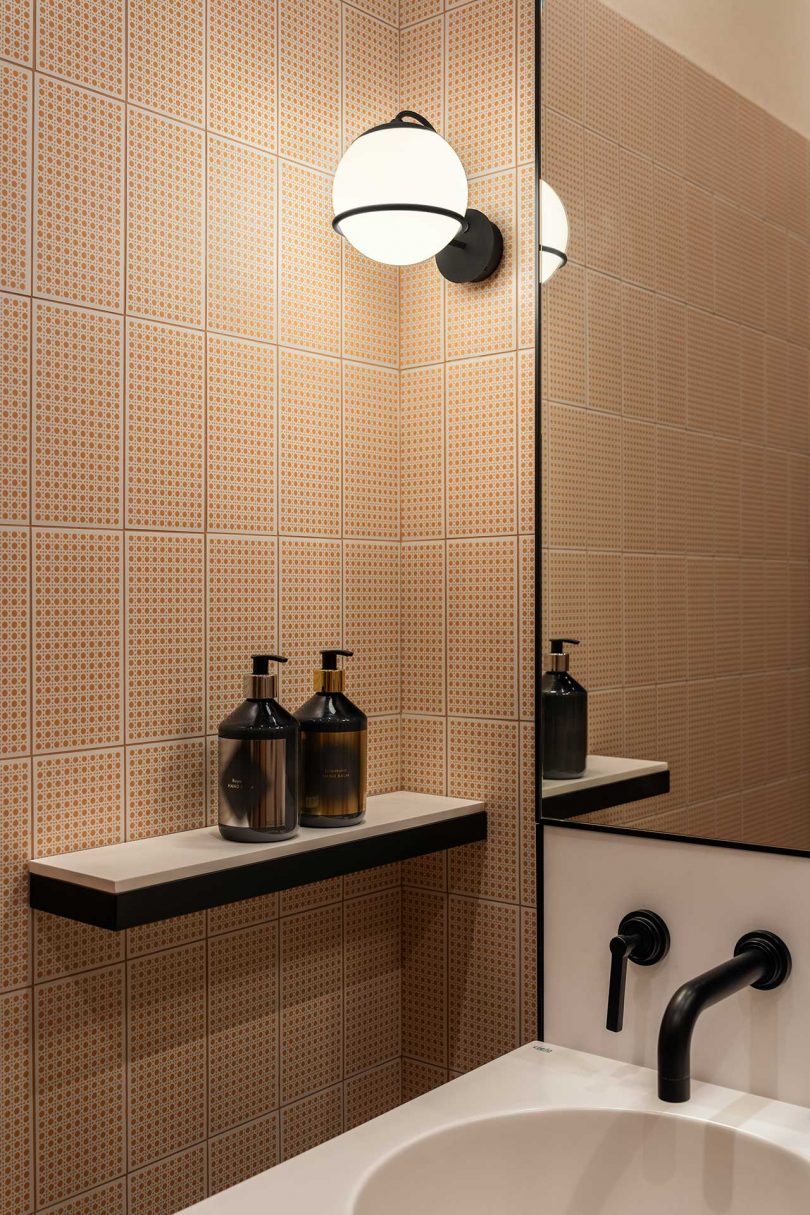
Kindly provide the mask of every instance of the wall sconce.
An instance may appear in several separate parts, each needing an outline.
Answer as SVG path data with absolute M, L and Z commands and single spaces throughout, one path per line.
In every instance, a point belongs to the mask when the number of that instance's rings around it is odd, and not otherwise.
M 554 189 L 541 179 L 540 187 L 540 284 L 547 282 L 568 260 L 566 252 L 569 238 L 569 226 L 564 206 Z
M 334 229 L 365 256 L 388 265 L 411 265 L 434 257 L 442 276 L 455 283 L 477 282 L 487 278 L 496 270 L 504 251 L 501 231 L 479 211 L 467 208 L 468 190 L 466 174 L 458 155 L 423 116 L 405 109 L 390 122 L 371 128 L 350 145 L 337 167 L 333 185 Z

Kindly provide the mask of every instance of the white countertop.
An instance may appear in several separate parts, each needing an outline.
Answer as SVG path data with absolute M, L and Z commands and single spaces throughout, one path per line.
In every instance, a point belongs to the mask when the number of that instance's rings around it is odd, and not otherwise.
M 804 1108 L 694 1081 L 691 1101 L 684 1105 L 666 1105 L 656 1098 L 656 1074 L 649 1069 L 548 1044 L 534 1043 L 523 1047 L 325 1143 L 187 1209 L 186 1215 L 266 1215 L 290 1211 L 302 1215 L 352 1215 L 359 1191 L 374 1169 L 407 1145 L 444 1128 L 485 1118 L 519 1113 L 593 1110 L 649 1112 L 684 1122 L 696 1120 L 749 1133 L 796 1154 L 802 1160 L 810 1160 L 810 1112 Z M 597 1162 L 603 1170 L 611 1157 L 609 1138 Z M 721 1144 L 718 1158 L 721 1170 L 725 1159 Z M 503 1215 L 508 1211 L 508 1195 L 504 1195 Z
M 118 894 L 176 880 L 290 856 L 462 817 L 484 809 L 484 802 L 400 791 L 368 797 L 365 821 L 356 826 L 337 828 L 300 828 L 297 836 L 284 841 L 264 843 L 239 843 L 223 840 L 216 826 L 37 859 L 29 860 L 29 872 L 114 894 Z
M 565 794 L 667 771 L 669 766 L 666 762 L 642 760 L 608 756 L 587 755 L 585 774 L 581 777 L 568 780 L 542 780 L 542 799 L 545 800 Z

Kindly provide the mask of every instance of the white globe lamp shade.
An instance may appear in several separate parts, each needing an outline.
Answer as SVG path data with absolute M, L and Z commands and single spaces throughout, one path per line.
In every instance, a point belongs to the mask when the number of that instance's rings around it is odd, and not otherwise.
M 566 263 L 569 234 L 569 226 L 564 206 L 560 198 L 551 186 L 541 179 L 540 186 L 540 282 L 545 283 Z
M 404 266 L 422 262 L 437 255 L 458 235 L 464 226 L 468 197 L 467 175 L 455 150 L 421 117 L 405 110 L 391 122 L 374 128 L 357 138 L 346 151 L 337 168 L 333 184 L 334 228 L 365 256 L 388 265 Z

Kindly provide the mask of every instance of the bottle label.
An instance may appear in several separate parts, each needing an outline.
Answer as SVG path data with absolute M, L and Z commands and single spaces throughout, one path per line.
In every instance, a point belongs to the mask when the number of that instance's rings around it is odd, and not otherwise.
M 302 809 L 304 814 L 328 817 L 345 817 L 358 816 L 365 812 L 366 794 L 367 730 L 329 733 L 304 730 L 302 734 Z
M 246 740 L 219 738 L 219 821 L 224 825 L 261 829 L 285 827 L 286 778 L 286 743 L 284 739 Z

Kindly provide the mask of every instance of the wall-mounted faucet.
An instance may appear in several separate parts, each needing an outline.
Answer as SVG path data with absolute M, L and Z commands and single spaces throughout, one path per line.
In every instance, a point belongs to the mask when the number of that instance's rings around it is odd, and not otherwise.
M 670 936 L 665 922 L 654 912 L 647 910 L 638 910 L 624 916 L 619 925 L 618 934 L 611 939 L 610 946 L 611 960 L 606 1028 L 614 1033 L 622 1031 L 626 981 L 628 959 L 639 966 L 650 966 L 662 960 L 669 950 Z
M 744 935 L 736 944 L 733 958 L 707 971 L 682 985 L 671 998 L 661 1024 L 658 1043 L 658 1095 L 661 1100 L 672 1103 L 685 1102 L 690 1098 L 690 1060 L 692 1035 L 700 1013 L 730 995 L 748 986 L 761 990 L 772 990 L 787 980 L 791 969 L 791 955 L 785 943 L 776 935 L 766 931 L 757 931 Z

